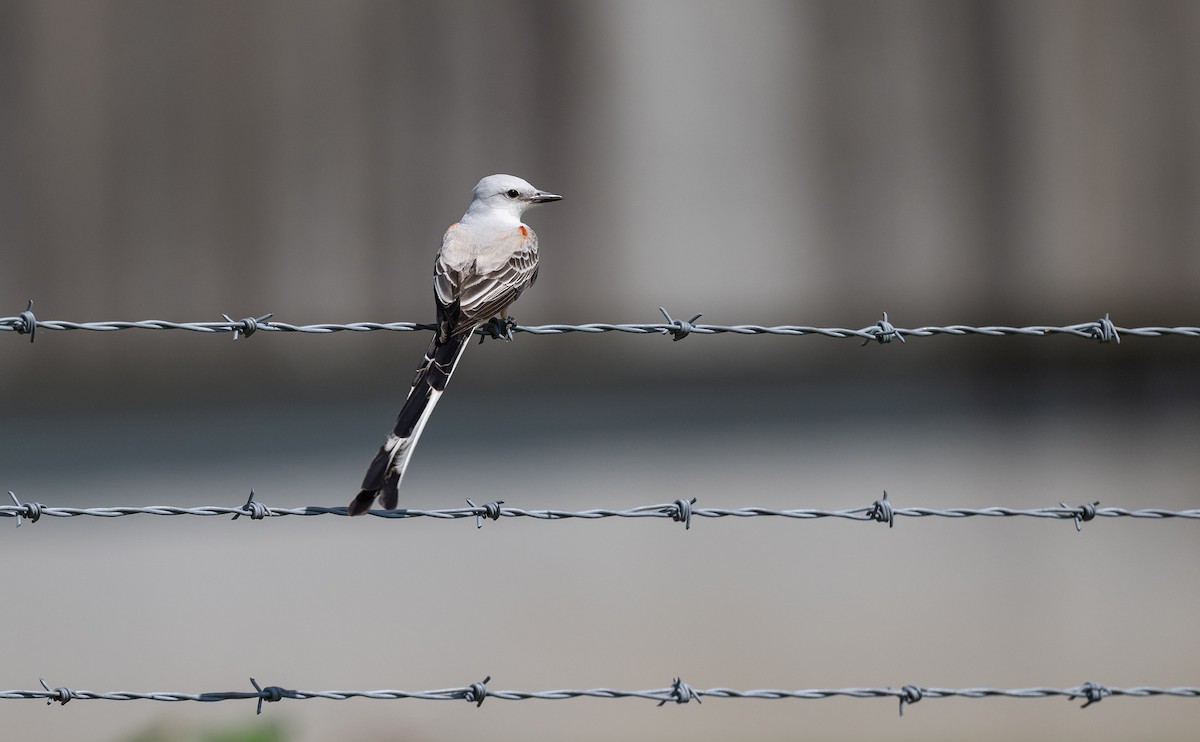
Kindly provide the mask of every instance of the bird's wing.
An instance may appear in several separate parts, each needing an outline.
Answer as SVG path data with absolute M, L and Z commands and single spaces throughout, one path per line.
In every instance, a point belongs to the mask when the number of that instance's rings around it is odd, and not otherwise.
M 531 229 L 523 225 L 492 241 L 484 250 L 475 245 L 476 256 L 467 262 L 445 241 L 435 264 L 435 291 L 438 302 L 442 307 L 450 307 L 457 303 L 457 318 L 452 322 L 451 335 L 468 332 L 481 323 L 498 314 L 514 302 L 536 279 L 538 268 L 537 237 Z M 452 230 L 447 232 L 446 241 L 455 240 Z

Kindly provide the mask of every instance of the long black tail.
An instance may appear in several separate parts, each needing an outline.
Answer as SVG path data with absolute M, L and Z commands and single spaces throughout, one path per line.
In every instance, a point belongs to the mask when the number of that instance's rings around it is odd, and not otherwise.
M 427 421 L 452 374 L 471 336 L 469 332 L 446 336 L 439 331 L 432 340 L 423 362 L 417 372 L 407 398 L 399 413 L 393 430 L 379 450 L 369 467 L 363 481 L 362 489 L 347 508 L 350 515 L 359 515 L 368 511 L 376 498 L 380 496 L 382 508 L 393 509 L 398 505 L 398 489 L 414 448 Z

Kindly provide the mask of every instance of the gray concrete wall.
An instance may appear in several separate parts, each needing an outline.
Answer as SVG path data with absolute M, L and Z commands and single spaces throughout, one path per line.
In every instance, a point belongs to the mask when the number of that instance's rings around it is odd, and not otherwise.
M 40 319 L 207 319 L 273 312 L 283 321 L 427 320 L 432 314 L 429 267 L 442 230 L 460 215 L 479 176 L 507 170 L 568 197 L 527 217 L 542 237 L 542 277 L 513 312 L 524 323 L 657 320 L 657 307 L 715 322 L 868 326 L 886 309 L 898 325 L 1072 323 L 1111 314 L 1120 325 L 1200 325 L 1198 4 L 1162 2 L 842 3 L 567 2 L 563 3 L 33 2 L 0 1 L 0 316 L 17 314 L 31 296 Z M 391 522 L 324 518 L 234 522 L 138 518 L 45 520 L 0 536 L 8 576 L 0 623 L 9 640 L 0 686 L 198 691 L 248 687 L 247 679 L 303 689 L 450 688 L 493 674 L 492 688 L 657 687 L 678 674 L 695 687 L 990 686 L 1197 685 L 1195 524 L 1096 520 L 1077 535 L 1069 522 L 904 520 L 895 525 L 751 520 L 545 523 Z M 518 507 L 630 507 L 694 496 L 709 507 L 849 508 L 869 504 L 886 488 L 897 505 L 1197 507 L 1193 454 L 1200 443 L 1197 340 L 1127 338 L 1118 346 L 1070 338 L 932 338 L 881 346 L 818 338 L 527 336 L 471 349 L 421 443 L 403 494 L 408 506 L 445 507 L 500 498 Z M 173 333 L 43 333 L 32 346 L 12 332 L 0 336 L 0 488 L 48 505 L 240 504 L 251 487 L 272 506 L 345 505 L 391 418 L 427 339 L 421 334 L 226 337 Z M 1083 712 L 1062 701 L 925 701 L 897 719 L 892 701 L 721 701 L 661 710 L 643 701 L 490 701 L 478 710 L 457 703 L 288 701 L 265 709 L 298 739 L 795 739 L 1192 739 L 1195 701 L 1110 699 Z M 63 708 L 5 700 L 3 739 L 129 739 L 137 732 L 255 725 L 250 703 L 205 706 L 75 701 Z

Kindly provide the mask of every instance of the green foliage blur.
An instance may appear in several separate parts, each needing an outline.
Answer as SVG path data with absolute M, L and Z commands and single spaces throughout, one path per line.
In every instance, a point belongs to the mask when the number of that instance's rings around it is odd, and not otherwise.
M 122 739 L 121 742 L 287 742 L 289 736 L 284 729 L 284 725 L 271 721 L 255 721 L 225 728 L 190 729 L 174 727 L 157 722 L 149 727 Z

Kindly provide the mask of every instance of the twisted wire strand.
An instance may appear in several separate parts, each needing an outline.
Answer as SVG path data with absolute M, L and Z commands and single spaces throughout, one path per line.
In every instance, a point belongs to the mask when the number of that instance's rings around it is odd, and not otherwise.
M 859 329 L 794 325 L 767 326 L 750 324 L 734 325 L 696 324 L 699 314 L 690 321 L 676 320 L 660 307 L 666 321 L 651 323 L 609 323 L 518 325 L 511 330 L 536 335 L 556 335 L 572 333 L 592 334 L 614 332 L 633 334 L 666 334 L 678 340 L 691 334 L 706 335 L 730 333 L 744 335 L 822 336 L 832 338 L 852 338 L 883 343 L 908 337 L 951 336 L 1004 336 L 1009 335 L 1042 336 L 1060 334 L 1108 342 L 1112 339 L 1119 343 L 1121 336 L 1155 337 L 1168 336 L 1200 337 L 1200 327 L 1186 326 L 1118 327 L 1107 318 L 1064 326 L 1050 325 L 1010 326 L 1000 325 L 974 326 L 961 324 L 910 328 L 895 327 L 885 317 L 873 325 Z M 407 322 L 372 322 L 324 323 L 300 325 L 270 320 L 271 314 L 234 320 L 226 315 L 224 321 L 181 322 L 152 319 L 133 321 L 90 321 L 42 320 L 35 317 L 31 307 L 19 315 L 0 318 L 0 331 L 11 331 L 32 336 L 39 329 L 62 331 L 79 330 L 105 332 L 136 329 L 149 330 L 180 330 L 204 333 L 233 333 L 235 338 L 247 337 L 257 331 L 320 334 L 381 331 L 404 332 L 437 329 L 434 324 Z M 496 329 L 485 326 L 475 331 L 482 336 L 496 336 Z
M 526 509 L 502 506 L 496 502 L 457 508 L 373 510 L 368 513 L 372 517 L 395 520 L 423 518 L 450 520 L 475 518 L 480 526 L 483 519 L 524 518 L 546 521 L 574 519 L 592 520 L 610 518 L 665 518 L 690 525 L 691 518 L 727 518 L 775 517 L 802 520 L 833 518 L 864 522 L 886 522 L 892 526 L 895 517 L 927 518 L 1024 517 L 1075 521 L 1076 525 L 1098 518 L 1131 518 L 1157 520 L 1178 519 L 1200 520 L 1200 509 L 1175 510 L 1152 508 L 1130 510 L 1117 507 L 1099 507 L 1094 503 L 1072 506 L 1029 508 L 994 507 L 964 508 L 893 507 L 884 494 L 884 498 L 868 506 L 837 510 L 819 509 L 775 509 L 762 507 L 716 508 L 697 507 L 692 499 L 620 509 L 595 508 L 575 511 L 556 509 Z M 177 517 L 247 516 L 254 520 L 287 516 L 347 516 L 346 507 L 309 506 L 290 508 L 270 507 L 251 498 L 242 506 L 172 506 L 162 505 L 94 507 L 66 507 L 19 501 L 10 491 L 13 505 L 0 505 L 0 516 L 35 521 L 43 517 L 59 518 L 80 516 L 111 518 L 138 515 Z
M 924 699 L 953 697 L 977 699 L 1000 697 L 1021 699 L 1059 697 L 1085 700 L 1084 708 L 1105 698 L 1119 696 L 1141 698 L 1161 696 L 1200 698 L 1200 687 L 1183 686 L 1175 687 L 1138 686 L 1126 688 L 1110 687 L 1090 682 L 1069 688 L 1037 687 L 1009 689 L 978 687 L 956 689 L 907 685 L 899 688 L 771 689 L 738 690 L 725 687 L 695 689 L 677 677 L 669 687 L 640 690 L 604 688 L 527 691 L 487 689 L 490 676 L 483 681 L 461 687 L 416 691 L 390 689 L 372 690 L 303 690 L 261 685 L 251 677 L 252 690 L 188 693 L 161 691 L 142 692 L 77 690 L 67 687 L 50 688 L 42 679 L 43 690 L 0 690 L 0 700 L 42 700 L 63 705 L 73 700 L 192 702 L 208 703 L 233 700 L 257 700 L 260 714 L 262 704 L 288 699 L 299 700 L 320 699 L 340 701 L 359 698 L 373 700 L 466 700 L 478 706 L 487 698 L 506 700 L 562 700 L 582 698 L 637 698 L 665 703 L 681 704 L 708 698 L 773 700 L 788 699 L 818 700 L 837 697 L 898 699 L 901 707 Z

